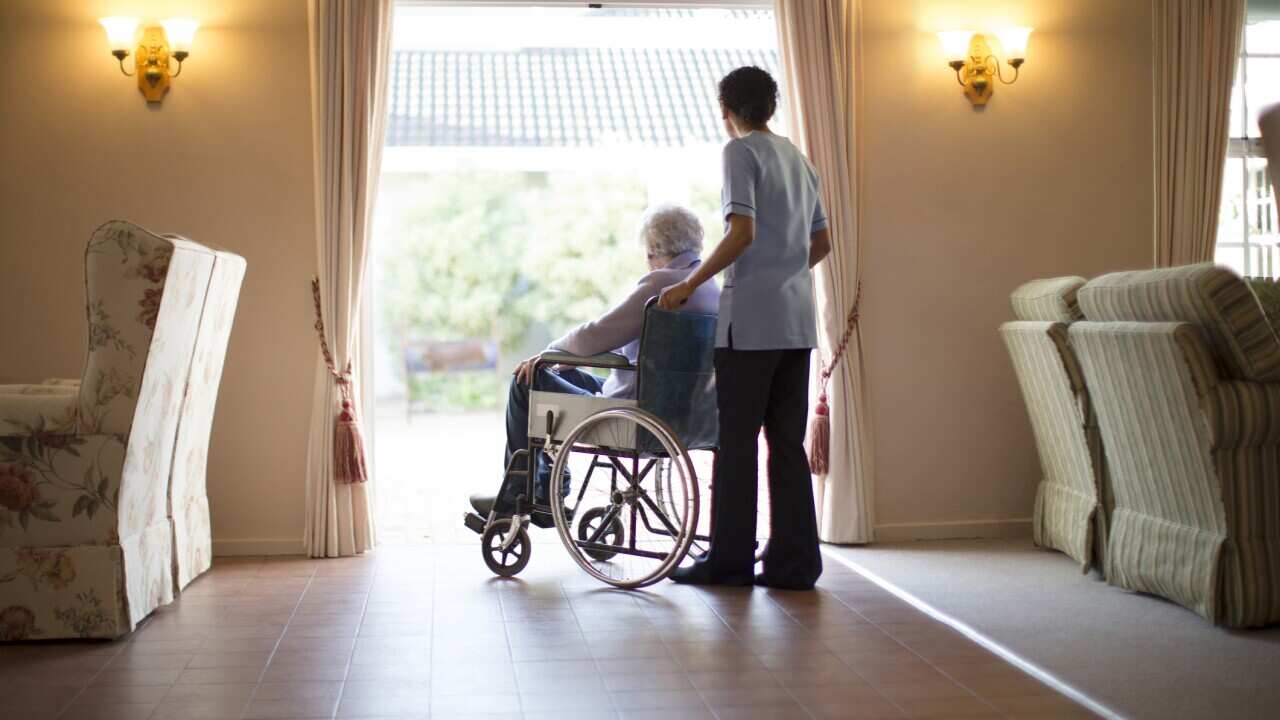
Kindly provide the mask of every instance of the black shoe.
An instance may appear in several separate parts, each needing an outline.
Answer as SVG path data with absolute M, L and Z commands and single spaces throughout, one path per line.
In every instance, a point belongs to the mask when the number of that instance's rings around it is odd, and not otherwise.
M 754 583 L 755 585 L 777 589 L 801 591 L 810 591 L 814 589 L 815 582 L 804 583 L 800 583 L 788 581 L 779 581 L 769 578 L 763 573 L 755 574 Z
M 743 586 L 749 586 L 753 584 L 753 577 L 750 572 L 734 574 L 722 574 L 713 571 L 705 560 L 697 560 L 691 566 L 677 568 L 667 577 L 676 583 L 698 585 Z
M 493 509 L 496 500 L 496 496 L 477 494 L 470 495 L 470 504 L 476 512 L 487 519 Z

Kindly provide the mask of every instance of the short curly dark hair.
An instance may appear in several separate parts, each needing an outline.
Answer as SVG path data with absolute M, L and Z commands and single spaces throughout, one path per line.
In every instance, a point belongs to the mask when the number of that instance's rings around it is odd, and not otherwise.
M 776 111 L 778 96 L 778 85 L 768 72 L 756 66 L 744 66 L 731 71 L 720 80 L 718 88 L 720 102 L 730 111 L 754 127 L 762 126 L 770 120 Z

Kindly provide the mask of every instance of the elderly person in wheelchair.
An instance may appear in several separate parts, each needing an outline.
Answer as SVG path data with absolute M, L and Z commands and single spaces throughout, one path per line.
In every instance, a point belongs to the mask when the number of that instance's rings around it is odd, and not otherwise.
M 669 286 L 685 279 L 701 262 L 703 231 L 698 219 L 690 210 L 674 205 L 663 205 L 650 209 L 643 217 L 638 235 L 650 269 L 619 302 L 596 319 L 581 324 L 550 344 L 546 351 L 586 357 L 616 352 L 632 366 L 636 365 L 647 302 Z M 497 496 L 475 495 L 469 500 L 479 516 L 512 514 L 523 485 L 511 471 L 524 470 L 528 459 L 521 451 L 529 445 L 529 401 L 531 389 L 537 391 L 612 398 L 634 399 L 636 395 L 636 372 L 626 369 L 613 369 L 605 380 L 575 367 L 552 368 L 538 363 L 538 355 L 519 363 L 511 381 L 506 412 L 506 443 L 503 466 L 508 470 Z M 715 315 L 719 305 L 719 290 L 713 282 L 700 286 L 682 309 L 686 312 Z M 549 503 L 550 468 L 544 457 L 538 453 L 533 503 L 544 506 Z M 532 522 L 544 527 L 552 525 L 549 515 L 534 513 Z M 561 493 L 569 486 L 565 476 Z

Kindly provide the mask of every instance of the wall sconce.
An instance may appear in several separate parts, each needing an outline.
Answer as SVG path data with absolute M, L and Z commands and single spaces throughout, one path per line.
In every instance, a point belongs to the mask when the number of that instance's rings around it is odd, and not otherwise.
M 194 35 L 199 25 L 192 19 L 174 18 L 163 20 L 160 25 L 150 25 L 143 28 L 141 40 L 136 40 L 139 22 L 136 18 L 120 17 L 107 17 L 99 21 L 106 32 L 111 53 L 119 62 L 121 72 L 127 76 L 137 76 L 137 86 L 149 103 L 160 103 L 169 88 L 171 79 L 178 77 L 182 69 L 182 63 L 189 55 Z M 126 70 L 124 62 L 132 49 L 135 55 L 135 70 L 132 74 Z M 177 61 L 177 71 L 170 72 L 170 58 Z
M 1002 84 L 1012 84 L 1017 80 L 1021 65 L 1025 62 L 1027 41 L 1033 29 L 1029 27 L 1007 27 L 994 32 L 1006 56 L 1006 63 L 1013 68 L 1013 79 L 1004 80 L 1001 64 L 991 49 L 986 35 L 962 30 L 945 31 L 937 33 L 950 67 L 955 71 L 957 81 L 964 89 L 965 94 L 975 106 L 986 105 L 994 89 L 993 79 L 999 79 Z

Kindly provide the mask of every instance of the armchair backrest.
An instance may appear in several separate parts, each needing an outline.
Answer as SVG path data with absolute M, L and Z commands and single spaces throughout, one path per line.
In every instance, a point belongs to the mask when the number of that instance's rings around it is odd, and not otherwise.
M 659 309 L 652 299 L 646 308 L 638 355 L 637 400 L 640 408 L 651 412 L 669 425 L 680 440 L 690 450 L 714 448 L 718 440 L 718 418 L 713 358 L 717 317 L 713 315 Z M 638 441 L 642 451 L 655 453 L 658 449 L 655 439 L 644 431 Z
M 1086 567 L 1092 562 L 1096 547 L 1105 543 L 1105 537 L 1091 531 L 1090 515 L 1098 511 L 1102 498 L 1103 461 L 1091 406 L 1082 371 L 1068 340 L 1068 326 L 1082 318 L 1077 301 L 1078 289 L 1086 283 L 1082 277 L 1065 277 L 1030 281 L 1011 293 L 1011 303 L 1018 320 L 1000 326 L 1028 412 L 1044 479 L 1037 490 L 1036 510 L 1033 516 L 1033 535 L 1037 544 L 1061 549 Z M 1105 533 L 1105 521 L 1094 524 Z
M 1061 277 L 1032 280 L 1018 287 L 1011 295 L 1011 303 L 1016 319 L 1023 321 L 1039 321 L 1069 323 L 1084 319 L 1078 301 L 1078 291 L 1086 282 L 1084 278 L 1076 276 Z
M 214 253 L 188 240 L 163 238 L 131 223 L 114 220 L 96 229 L 85 252 L 90 346 L 78 402 L 78 434 L 117 436 L 126 446 L 117 499 L 118 531 L 121 538 L 144 529 L 164 517 L 167 488 L 180 409 L 194 350 L 196 336 L 214 262 Z
M 211 544 L 206 484 L 206 464 L 216 399 L 240 289 L 246 266 L 245 260 L 236 254 L 218 250 L 216 256 L 195 343 L 190 373 L 180 414 L 169 491 L 169 513 L 174 523 L 174 549 L 175 589 L 180 590 L 211 564 Z
M 1079 292 L 1080 305 L 1087 319 L 1094 322 L 1190 323 L 1199 331 L 1213 352 L 1222 373 L 1226 378 L 1259 382 L 1280 382 L 1280 342 L 1249 287 L 1230 269 L 1207 263 L 1170 268 L 1112 273 L 1096 278 L 1085 285 Z

